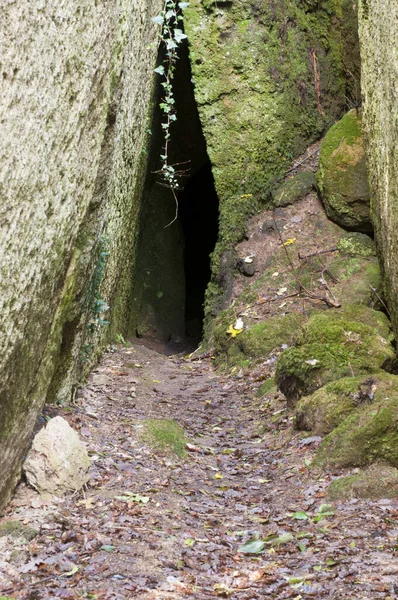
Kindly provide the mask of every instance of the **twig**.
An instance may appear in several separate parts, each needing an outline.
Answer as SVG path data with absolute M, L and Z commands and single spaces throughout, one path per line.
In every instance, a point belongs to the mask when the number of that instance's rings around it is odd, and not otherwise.
M 318 65 L 318 61 L 315 48 L 311 48 L 311 56 L 314 75 L 314 81 L 318 112 L 321 116 L 325 115 L 321 105 L 321 90 L 320 77 Z
M 319 152 L 319 148 L 317 148 L 313 151 L 307 156 L 290 169 L 287 171 L 285 175 L 287 175 L 289 174 L 303 164 L 310 158 L 318 152 Z
M 375 295 L 378 299 L 385 309 L 388 317 L 391 319 L 391 316 L 387 306 L 377 292 L 377 290 L 370 284 L 368 284 L 370 288 Z

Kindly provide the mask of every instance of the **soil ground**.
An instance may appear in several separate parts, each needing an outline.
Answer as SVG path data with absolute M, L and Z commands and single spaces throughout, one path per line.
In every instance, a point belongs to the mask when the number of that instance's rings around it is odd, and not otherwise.
M 70 409 L 49 408 L 49 414 L 61 414 L 78 432 L 87 445 L 92 462 L 90 483 L 85 491 L 63 499 L 43 499 L 22 483 L 2 522 L 16 519 L 39 532 L 33 539 L 0 537 L 0 595 L 22 600 L 57 598 L 176 600 L 189 597 L 201 600 L 220 597 L 242 600 L 296 598 L 359 599 L 398 598 L 398 502 L 394 500 L 371 501 L 354 499 L 325 507 L 328 483 L 340 473 L 320 473 L 307 467 L 320 440 L 293 430 L 285 402 L 278 394 L 260 399 L 254 394 L 261 382 L 261 367 L 248 373 L 217 374 L 209 360 L 196 360 L 176 355 L 170 356 L 141 345 L 126 345 L 106 354 Z M 151 445 L 142 432 L 146 419 L 175 419 L 184 429 L 187 444 L 184 457 Z M 266 542 L 260 554 L 244 554 L 242 544 L 257 538 Z

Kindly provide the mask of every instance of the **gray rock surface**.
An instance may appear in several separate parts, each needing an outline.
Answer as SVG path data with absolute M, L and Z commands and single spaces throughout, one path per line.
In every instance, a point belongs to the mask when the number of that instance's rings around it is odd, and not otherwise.
M 95 360 L 106 335 L 123 331 L 129 316 L 137 225 L 145 165 L 142 158 L 153 86 L 153 69 L 156 65 L 157 49 L 155 42 L 158 28 L 150 19 L 160 11 L 162 0 L 109 0 L 105 2 L 70 0 L 7 0 L 1 3 L 1 29 L 0 40 L 1 74 L 0 116 L 1 130 L 0 159 L 0 445 L 0 507 L 6 503 L 17 480 L 38 413 L 46 399 L 67 401 L 82 375 Z M 108 329 L 99 325 L 95 302 L 99 297 L 111 307 L 109 313 L 101 316 L 112 321 Z
M 398 85 L 398 4 L 396 0 L 360 0 L 359 5 L 359 13 L 362 68 L 363 122 L 365 145 L 369 174 L 369 181 L 372 194 L 372 218 L 375 231 L 375 238 L 381 259 L 382 271 L 384 275 L 384 289 L 395 333 L 398 336 L 398 256 L 397 252 L 398 242 L 398 112 L 397 107 Z
M 60 495 L 78 490 L 89 480 L 88 471 L 90 463 L 86 448 L 81 442 L 77 433 L 62 417 L 58 416 L 49 421 L 47 425 L 40 430 L 35 437 L 31 448 L 24 464 L 24 470 L 29 484 L 41 493 Z

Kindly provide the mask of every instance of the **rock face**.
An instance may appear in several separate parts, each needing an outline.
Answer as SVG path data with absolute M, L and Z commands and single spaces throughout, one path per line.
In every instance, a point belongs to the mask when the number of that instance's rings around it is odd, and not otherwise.
M 370 194 L 362 135 L 361 114 L 359 110 L 353 109 L 348 113 L 328 131 L 321 146 L 320 161 L 320 166 L 317 177 L 320 194 L 328 217 L 341 226 L 348 229 L 366 232 L 372 231 L 372 226 L 370 218 Z
M 369 178 L 372 195 L 372 216 L 385 282 L 385 291 L 396 336 L 398 333 L 398 264 L 397 260 L 398 226 L 398 120 L 397 104 L 398 84 L 398 61 L 396 51 L 398 44 L 398 4 L 393 0 L 360 0 L 359 5 L 364 108 L 363 117 L 365 144 L 368 162 Z
M 238 0 L 223 2 L 212 0 L 192 0 L 185 12 L 185 27 L 188 35 L 196 98 L 220 203 L 220 235 L 213 257 L 213 277 L 207 293 L 206 313 L 208 318 L 225 306 L 227 298 L 219 276 L 224 254 L 244 235 L 246 218 L 253 212 L 261 201 L 268 201 L 272 183 L 283 173 L 293 156 L 297 156 L 329 125 L 341 114 L 345 103 L 346 85 L 346 67 L 353 73 L 352 63 L 355 59 L 356 35 L 354 3 L 349 0 L 325 0 L 318 2 L 287 0 L 280 2 L 259 2 L 255 0 Z
M 24 464 L 24 470 L 29 484 L 41 493 L 48 493 L 56 495 L 60 495 L 78 490 L 88 481 L 89 477 L 87 472 L 90 465 L 90 461 L 86 449 L 79 439 L 78 435 L 63 418 L 58 416 L 50 420 L 46 427 L 42 428 L 35 437 L 31 448 Z
M 101 325 L 110 318 L 109 334 L 122 331 L 128 318 L 138 214 L 144 167 L 141 154 L 152 87 L 152 71 L 156 63 L 156 47 L 148 47 L 156 38 L 156 27 L 150 20 L 160 10 L 161 0 L 116 0 L 82 3 L 77 0 L 55 0 L 32 2 L 3 2 L 1 53 L 2 69 L 0 175 L 1 214 L 0 221 L 0 470 L 0 506 L 5 503 L 17 478 L 37 414 L 46 399 L 68 398 L 82 372 L 93 362 L 106 329 Z

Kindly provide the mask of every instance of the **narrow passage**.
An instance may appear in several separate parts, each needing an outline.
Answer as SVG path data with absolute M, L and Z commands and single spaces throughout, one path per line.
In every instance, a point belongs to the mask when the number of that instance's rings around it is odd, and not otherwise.
M 92 462 L 90 483 L 85 493 L 62 499 L 42 499 L 22 483 L 6 517 L 19 519 L 40 532 L 31 542 L 19 540 L 11 550 L 3 547 L 0 562 L 0 594 L 23 600 L 55 598 L 105 600 L 161 600 L 235 598 L 239 600 L 301 598 L 372 599 L 396 597 L 396 542 L 398 514 L 395 500 L 339 502 L 325 510 L 325 489 L 332 476 L 309 471 L 306 467 L 319 440 L 292 430 L 284 402 L 276 395 L 258 399 L 254 393 L 261 381 L 261 366 L 247 376 L 215 374 L 209 361 L 167 357 L 140 345 L 128 345 L 104 356 L 70 410 L 48 407 L 49 414 L 64 415 L 88 445 Z M 10 551 L 17 550 L 24 559 L 9 562 Z M 253 542 L 252 551 L 260 553 L 246 554 L 247 542 Z M 182 441 L 180 425 L 186 437 Z

